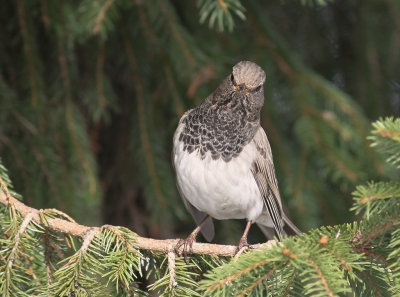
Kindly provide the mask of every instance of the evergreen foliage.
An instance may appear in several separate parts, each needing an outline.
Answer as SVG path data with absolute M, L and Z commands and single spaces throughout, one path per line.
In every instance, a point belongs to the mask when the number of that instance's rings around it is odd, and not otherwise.
M 370 119 L 400 113 L 400 50 L 399 33 L 400 7 L 398 0 L 328 1 L 321 0 L 279 1 L 200 0 L 196 1 L 155 0 L 143 1 L 85 0 L 81 1 L 18 0 L 4 2 L 0 13 L 1 34 L 0 39 L 0 189 L 7 195 L 22 199 L 14 190 L 4 164 L 27 205 L 40 210 L 40 224 L 28 214 L 22 215 L 11 205 L 0 207 L 0 293 L 4 296 L 146 296 L 150 294 L 166 296 L 232 295 L 289 296 L 400 296 L 400 246 L 399 215 L 400 120 L 390 117 L 374 122 L 371 136 L 367 138 Z M 271 142 L 281 194 L 292 218 L 304 230 L 314 229 L 300 237 L 288 238 L 274 247 L 249 252 L 236 259 L 194 254 L 189 265 L 174 255 L 138 249 L 134 242 L 138 235 L 160 238 L 185 237 L 194 225 L 176 190 L 170 159 L 172 132 L 184 111 L 200 103 L 231 70 L 232 65 L 240 60 L 254 60 L 266 70 L 267 76 L 262 122 Z M 80 237 L 74 237 L 49 228 L 49 220 L 55 218 L 95 226 L 104 223 L 129 227 L 104 226 Z M 239 221 L 217 222 L 217 242 L 236 243 L 242 231 Z M 260 234 L 252 233 L 249 240 L 265 240 Z M 354 189 L 354 205 L 347 199 Z
M 1 11 L 0 84 L 1 99 L 0 118 L 0 153 L 15 183 L 30 205 L 37 208 L 55 207 L 90 225 L 103 222 L 132 227 L 142 235 L 164 238 L 176 233 L 188 234 L 193 224 L 176 191 L 173 171 L 170 163 L 171 139 L 179 117 L 185 111 L 201 102 L 231 70 L 232 64 L 245 59 L 256 61 L 267 71 L 266 98 L 262 116 L 262 124 L 271 142 L 281 193 L 293 219 L 304 230 L 328 223 L 344 222 L 352 219 L 348 195 L 359 182 L 386 174 L 386 169 L 374 151 L 366 149 L 369 119 L 399 111 L 398 99 L 399 87 L 395 78 L 400 76 L 400 49 L 396 38 L 400 9 L 395 1 L 357 1 L 350 3 L 323 1 L 296 1 L 292 2 L 223 0 L 203 1 L 137 1 L 89 0 L 79 1 L 19 0 L 4 3 Z M 236 242 L 240 234 L 238 221 L 219 222 L 217 238 L 224 242 Z M 223 32 L 215 32 L 199 21 L 207 22 L 211 27 Z M 255 240 L 262 240 L 260 233 L 253 235 Z
M 231 11 L 236 15 L 243 20 L 246 18 L 244 14 L 245 10 L 240 1 L 230 0 L 225 1 L 205 0 L 198 0 L 198 5 L 200 8 L 199 14 L 201 15 L 200 22 L 201 24 L 209 17 L 209 27 L 212 28 L 216 25 L 216 26 L 219 31 L 223 31 L 226 26 L 229 31 L 233 31 L 234 23 Z
M 0 269 L 0 290 L 4 296 L 147 296 L 148 290 L 155 291 L 158 296 L 321 296 L 400 296 L 400 183 L 393 181 L 376 183 L 372 182 L 364 186 L 359 186 L 354 193 L 354 210 L 363 216 L 362 221 L 340 225 L 320 227 L 298 236 L 286 238 L 281 242 L 267 248 L 251 251 L 231 259 L 206 256 L 193 256 L 191 264 L 186 264 L 183 258 L 176 258 L 174 251 L 164 254 L 138 250 L 135 244 L 137 235 L 125 228 L 106 225 L 99 229 L 90 229 L 84 235 L 82 240 L 51 230 L 47 218 L 60 217 L 72 221 L 70 217 L 55 210 L 40 210 L 41 224 L 35 223 L 31 211 L 23 216 L 11 204 L 1 207 L 1 235 L 0 245 L 3 260 Z M 389 163 L 394 159 L 389 152 L 400 150 L 400 142 L 396 142 L 400 128 L 400 121 L 388 118 L 374 123 L 373 135 L 384 133 L 385 137 L 374 138 L 373 146 L 385 152 Z M 13 195 L 11 182 L 5 169 L 1 164 L 1 189 L 6 196 Z M 154 283 L 143 289 L 140 279 L 152 279 Z M 387 139 L 391 138 L 395 145 Z

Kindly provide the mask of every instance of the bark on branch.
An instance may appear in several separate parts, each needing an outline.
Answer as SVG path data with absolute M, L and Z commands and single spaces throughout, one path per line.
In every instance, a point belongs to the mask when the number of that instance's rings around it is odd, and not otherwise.
M 79 224 L 73 221 L 57 218 L 52 218 L 46 217 L 46 228 L 74 236 L 85 238 L 88 232 L 100 232 L 102 227 L 92 227 Z M 40 217 L 40 210 L 28 206 L 10 195 L 6 195 L 3 190 L 0 189 L 0 203 L 4 205 L 12 207 L 21 214 L 21 217 L 32 216 L 31 220 L 41 225 L 44 225 Z M 179 239 L 172 239 L 160 240 L 137 236 L 135 239 L 135 247 L 139 249 L 167 253 L 172 252 Z M 236 251 L 236 246 L 200 243 L 195 242 L 193 245 L 193 253 L 220 256 L 234 256 Z M 266 242 L 268 243 L 251 245 L 250 248 L 255 249 L 270 246 L 275 243 L 272 241 Z

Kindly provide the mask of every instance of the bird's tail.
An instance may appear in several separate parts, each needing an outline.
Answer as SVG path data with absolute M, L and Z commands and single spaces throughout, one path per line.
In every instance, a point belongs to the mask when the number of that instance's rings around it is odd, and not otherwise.
M 290 235 L 298 235 L 302 233 L 295 225 L 286 215 L 287 214 L 283 213 L 283 219 L 285 224 L 284 229 L 285 229 L 287 234 Z
M 267 238 L 268 240 L 272 240 L 273 239 L 275 235 L 275 231 L 274 227 L 270 227 L 263 225 L 259 223 L 257 223 L 258 226 Z
M 283 220 L 285 224 L 283 228 L 284 233 L 283 237 L 290 235 L 298 235 L 302 233 L 288 217 L 283 212 Z M 257 223 L 258 226 L 265 235 L 269 241 L 270 240 L 273 239 L 276 234 L 274 227 L 263 225 L 259 223 Z

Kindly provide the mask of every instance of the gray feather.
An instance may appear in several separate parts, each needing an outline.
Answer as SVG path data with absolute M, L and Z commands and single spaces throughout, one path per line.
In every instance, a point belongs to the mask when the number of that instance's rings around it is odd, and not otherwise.
M 271 150 L 269 142 L 264 130 L 260 127 L 253 139 L 253 141 L 256 146 L 259 153 L 258 156 L 253 165 L 252 171 L 265 203 L 265 205 L 273 222 L 277 234 L 280 240 L 286 233 L 283 229 L 284 225 L 288 226 L 292 231 L 291 233 L 301 233 L 299 229 L 288 219 L 283 210 L 281 198 L 279 192 L 278 185 L 275 173 Z M 261 228 L 269 239 L 273 231 L 269 230 L 264 226 Z
M 257 225 L 264 234 L 268 240 L 272 240 L 274 238 L 275 234 L 275 229 L 270 227 L 268 227 L 264 225 L 257 223 Z

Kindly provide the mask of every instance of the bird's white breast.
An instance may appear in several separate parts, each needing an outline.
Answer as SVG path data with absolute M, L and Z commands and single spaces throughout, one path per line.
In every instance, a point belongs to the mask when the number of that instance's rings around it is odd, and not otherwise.
M 178 141 L 179 127 L 174 138 L 174 150 L 173 159 L 177 175 L 177 180 L 183 195 L 193 206 L 217 219 L 237 219 L 246 218 L 254 222 L 262 212 L 264 207 L 262 198 L 256 182 L 251 171 L 251 166 L 257 155 L 257 149 L 251 142 L 245 146 L 239 155 L 228 162 L 226 162 L 221 159 L 213 160 L 209 152 L 206 155 L 202 160 L 197 150 L 190 154 L 186 151 L 183 151 L 183 143 Z

